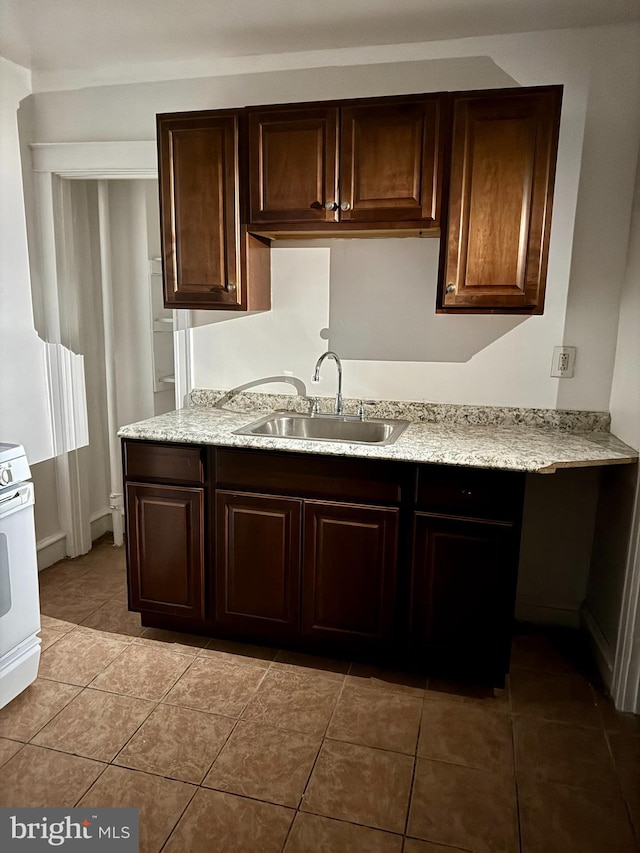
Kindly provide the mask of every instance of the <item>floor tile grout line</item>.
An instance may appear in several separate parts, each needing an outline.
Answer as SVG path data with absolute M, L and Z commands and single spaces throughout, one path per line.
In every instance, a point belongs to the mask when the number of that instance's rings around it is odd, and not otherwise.
M 46 746 L 45 748 L 91 760 L 105 762 L 111 765 L 115 759 L 150 716 L 160 702 L 154 702 L 153 706 L 146 715 L 137 727 L 135 731 L 127 741 L 124 746 L 119 749 L 111 759 L 102 759 L 84 755 L 59 748 L 60 747 Z M 87 690 L 94 689 L 88 686 L 81 689 L 81 691 L 73 697 L 67 705 L 62 709 L 41 729 L 32 737 L 35 737 L 61 714 L 70 704 Z M 119 694 L 109 693 L 108 695 L 137 699 L 140 697 L 130 697 L 125 694 Z M 32 744 L 33 738 L 28 743 L 37 746 L 43 746 L 40 744 Z M 152 700 L 142 700 L 145 701 L 154 701 Z
M 51 722 L 59 716 L 66 707 L 80 695 L 85 688 L 77 685 L 67 685 L 66 682 L 62 682 L 67 686 L 78 687 L 78 692 L 65 703 L 53 716 L 40 726 L 36 732 L 26 741 L 22 743 L 31 744 L 34 737 L 35 737 Z M 59 683 L 58 681 L 53 683 Z
M 353 819 L 348 819 L 314 811 L 303 811 L 298 808 L 295 814 L 305 815 L 309 815 L 353 826 L 360 827 L 396 837 L 404 840 L 405 836 L 402 832 L 376 826 Z M 458 848 L 451 848 L 457 853 Z M 414 836 L 409 837 L 414 838 Z
M 241 720 L 238 718 L 234 720 L 233 725 L 223 743 L 216 753 L 215 755 L 198 784 L 201 787 L 208 787 L 203 784 L 231 738 Z
M 616 779 L 621 796 L 624 802 L 628 817 L 636 843 L 639 851 L 640 849 L 640 827 L 636 827 L 628 797 L 622 784 L 622 780 L 612 747 L 610 735 L 615 733 L 610 732 L 603 728 L 606 743 L 608 751 L 610 757 L 614 768 Z M 604 728 L 604 719 L 603 726 Z
M 141 696 L 130 693 L 124 693 L 112 690 L 104 690 L 95 684 L 95 680 L 101 675 L 127 651 L 134 644 L 127 644 L 125 649 L 121 652 L 109 663 L 105 669 L 98 673 L 86 687 L 90 687 L 97 690 L 108 693 L 114 693 L 117 695 L 126 695 L 135 698 L 149 700 L 158 703 L 162 702 L 177 683 L 182 677 L 191 667 L 196 658 L 189 655 L 181 655 L 186 659 L 190 659 L 189 663 L 183 671 L 177 675 L 168 688 L 164 691 L 160 697 Z M 180 654 L 175 651 L 174 654 Z M 145 649 L 145 646 L 140 647 Z
M 516 814 L 518 837 L 518 842 L 520 853 L 524 853 L 521 812 L 520 793 L 519 787 L 517 755 L 515 726 L 513 716 L 511 712 L 510 716 L 512 747 L 514 784 L 515 788 L 516 808 Z
M 173 834 L 199 790 L 201 790 L 199 786 L 194 786 L 194 790 L 191 796 L 181 812 L 173 826 L 170 830 L 161 847 L 159 853 L 163 851 L 171 838 Z
M 73 806 L 77 807 L 82 798 L 87 795 L 94 786 L 98 781 L 104 774 L 109 766 L 109 764 L 105 764 L 105 765 L 101 771 L 98 775 L 88 786 L 75 802 Z
M 326 736 L 334 717 L 346 684 L 346 675 L 341 684 L 332 709 L 329 719 L 320 736 L 320 745 L 317 752 L 298 803 L 296 810 L 300 811 L 302 805 L 308 789 L 309 785 L 311 779 L 324 744 L 327 739 Z M 348 670 L 350 670 L 351 663 Z
M 422 701 L 422 707 L 418 729 L 413 759 L 413 766 L 405 818 L 403 837 L 406 838 L 408 832 L 411 809 L 414 793 L 415 780 L 416 776 L 418 759 L 418 753 L 423 722 L 425 697 Z M 427 678 L 426 684 L 428 685 L 429 679 Z M 403 851 L 405 844 L 403 840 Z

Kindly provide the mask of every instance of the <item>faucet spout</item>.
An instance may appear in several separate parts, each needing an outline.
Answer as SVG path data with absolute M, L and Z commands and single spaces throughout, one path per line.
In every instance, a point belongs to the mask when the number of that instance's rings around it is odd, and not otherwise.
M 338 383 L 335 401 L 335 414 L 339 415 L 343 414 L 342 391 L 342 365 L 340 359 L 336 353 L 332 351 L 327 351 L 319 357 L 316 363 L 313 378 L 313 382 L 319 382 L 320 369 L 325 359 L 330 358 L 336 362 L 338 378 Z

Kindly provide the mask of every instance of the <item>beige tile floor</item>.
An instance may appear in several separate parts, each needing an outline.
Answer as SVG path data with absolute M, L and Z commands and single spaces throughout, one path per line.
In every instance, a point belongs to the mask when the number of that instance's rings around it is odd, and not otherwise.
M 139 807 L 143 853 L 422 853 L 556 853 L 623 853 L 636 850 L 640 831 L 640 718 L 618 714 L 553 636 L 534 632 L 520 634 L 514 642 L 512 671 L 507 690 L 494 693 L 348 663 L 142 628 L 138 616 L 127 611 L 124 554 L 103 540 L 84 558 L 60 563 L 41 574 L 43 653 L 38 681 L 0 712 L 0 806 L 130 806 Z

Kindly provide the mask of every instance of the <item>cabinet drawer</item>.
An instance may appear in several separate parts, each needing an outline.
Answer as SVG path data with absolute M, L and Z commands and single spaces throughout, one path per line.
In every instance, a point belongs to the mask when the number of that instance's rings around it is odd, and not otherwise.
M 163 444 L 141 443 L 125 441 L 123 450 L 125 478 L 132 480 L 154 480 L 170 483 L 202 484 L 205 480 L 205 449 L 198 446 L 179 446 Z
M 216 479 L 218 486 L 309 497 L 324 497 L 360 501 L 367 503 L 397 503 L 401 501 L 402 482 L 406 475 L 404 466 L 377 460 L 327 457 L 232 450 L 216 450 Z
M 524 475 L 520 472 L 499 471 L 434 465 L 435 466 L 419 466 L 418 471 L 416 503 L 419 508 L 432 512 L 456 516 L 508 520 L 518 519 L 521 512 L 524 488 Z

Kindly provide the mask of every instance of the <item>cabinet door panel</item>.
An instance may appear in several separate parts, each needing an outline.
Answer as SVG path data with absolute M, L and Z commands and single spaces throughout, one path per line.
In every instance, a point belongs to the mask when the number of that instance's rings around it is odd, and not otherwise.
M 204 618 L 204 489 L 128 483 L 126 487 L 127 511 L 127 537 L 130 605 L 132 609 L 196 619 Z
M 474 308 L 542 313 L 544 293 L 561 98 L 559 86 L 544 90 L 464 95 L 455 97 L 448 227 L 441 283 L 441 300 L 444 308 Z
M 340 210 L 340 221 L 367 222 L 411 221 L 422 222 L 428 227 L 435 227 L 439 217 L 439 100 L 434 98 L 419 102 L 375 104 L 343 107 L 341 114 L 340 202 L 348 208 Z
M 238 120 L 236 115 L 205 116 L 194 114 L 181 118 L 159 116 L 158 132 L 162 238 L 163 242 L 165 286 L 165 304 L 169 307 L 210 307 L 237 308 L 241 306 L 242 289 L 239 285 L 239 239 L 237 230 L 238 220 L 236 209 L 238 194 Z
M 411 633 L 414 652 L 472 671 L 491 671 L 500 680 L 508 669 L 517 564 L 517 542 L 513 524 L 444 518 L 416 512 L 413 565 Z
M 335 202 L 337 198 L 336 154 L 337 150 L 337 110 L 333 108 L 298 108 L 285 111 L 249 111 L 250 207 L 250 222 L 255 223 L 302 222 L 337 222 L 336 211 L 325 209 L 325 202 Z
M 267 633 L 275 637 L 297 633 L 299 618 L 300 521 L 301 515 L 301 501 L 268 496 L 221 491 L 216 492 L 217 541 L 216 622 L 246 627 L 248 631 Z
M 394 614 L 398 510 L 317 502 L 304 502 L 304 553 L 302 607 L 304 635 L 330 640 L 365 641 L 369 642 L 387 639 L 392 635 Z

